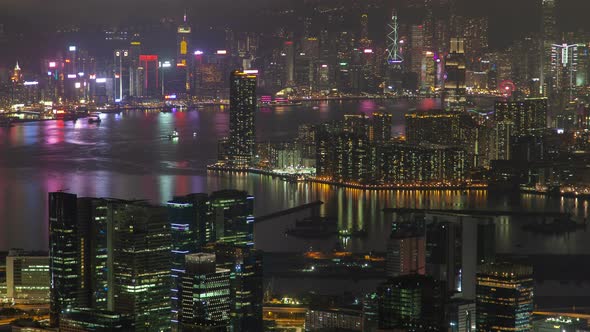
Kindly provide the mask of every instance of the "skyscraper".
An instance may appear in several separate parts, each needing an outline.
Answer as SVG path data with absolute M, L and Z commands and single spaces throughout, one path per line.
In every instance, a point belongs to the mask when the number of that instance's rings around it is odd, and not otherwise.
M 442 327 L 442 323 L 444 315 L 444 286 L 429 276 L 419 275 L 408 275 L 390 279 L 378 287 L 379 303 L 379 329 L 412 328 L 418 330 L 440 330 Z
M 533 134 L 542 132 L 547 126 L 547 110 L 548 112 L 547 98 L 529 98 L 519 101 L 497 101 L 494 108 L 495 110 L 494 117 L 497 122 L 509 122 L 513 124 L 513 132 L 514 136 L 520 136 Z
M 476 301 L 477 331 L 494 331 L 507 330 L 521 332 L 530 331 L 532 327 L 531 322 L 533 307 L 533 286 L 532 267 L 508 263 L 490 263 L 479 267 L 477 275 Z
M 186 11 L 183 17 L 183 22 L 178 26 L 177 31 L 177 53 L 176 68 L 178 72 L 179 77 L 182 77 L 183 81 L 183 92 L 190 92 L 191 88 L 190 85 L 189 54 L 190 38 L 192 31 L 192 29 L 187 20 L 187 16 Z
M 238 245 L 252 245 L 254 240 L 253 228 L 254 218 L 253 214 L 254 202 L 254 197 L 249 195 L 245 191 L 231 190 L 223 190 L 212 193 L 209 200 L 212 216 L 212 221 L 215 232 L 215 240 L 219 242 Z
M 62 313 L 66 310 L 85 305 L 83 291 L 88 273 L 84 259 L 86 252 L 85 241 L 87 240 L 84 227 L 78 223 L 77 212 L 77 195 L 61 192 L 51 192 L 49 196 L 49 234 L 50 276 L 51 280 L 50 287 L 50 326 L 59 326 L 59 320 Z
M 109 309 L 119 313 L 132 315 L 136 331 L 166 331 L 170 325 L 170 260 L 171 242 L 169 225 L 166 215 L 166 210 L 162 207 L 149 205 L 143 202 L 122 201 L 112 205 L 112 217 L 109 227 L 112 231 L 112 265 L 108 270 L 113 272 L 109 279 L 109 288 L 113 290 L 113 306 Z
M 425 242 L 424 223 L 420 220 L 401 220 L 397 219 L 392 224 L 392 231 L 387 244 L 386 261 L 386 273 L 387 277 L 396 277 L 404 275 L 425 274 Z
M 236 71 L 231 72 L 230 79 L 230 121 L 229 136 L 230 142 L 229 161 L 231 166 L 241 168 L 247 167 L 252 164 L 255 151 L 255 116 L 257 103 L 256 92 L 257 76 L 255 71 Z
M 451 38 L 450 51 L 446 59 L 445 64 L 446 78 L 444 92 L 445 103 L 452 109 L 462 110 L 464 108 L 466 100 L 466 62 L 464 44 L 464 38 Z
M 230 322 L 232 331 L 254 332 L 263 330 L 262 314 L 263 294 L 263 278 L 262 253 L 259 251 L 247 246 L 238 246 L 230 244 L 218 243 L 213 243 L 204 248 L 205 252 L 215 253 L 216 257 L 217 266 L 226 269 L 230 271 Z
M 168 215 L 172 237 L 172 260 L 171 275 L 172 279 L 171 300 L 172 321 L 173 325 L 177 325 L 178 321 L 178 313 L 180 309 L 180 304 L 179 291 L 181 284 L 182 273 L 185 273 L 185 255 L 198 252 L 201 247 L 213 239 L 214 234 L 210 220 L 210 214 L 208 198 L 208 194 L 191 194 L 183 197 L 176 197 L 167 203 Z
M 205 253 L 198 253 L 186 255 L 185 271 L 182 275 L 182 283 L 180 291 L 181 305 L 179 316 L 182 331 L 226 331 L 229 324 L 230 316 L 230 270 L 217 267 L 215 254 Z

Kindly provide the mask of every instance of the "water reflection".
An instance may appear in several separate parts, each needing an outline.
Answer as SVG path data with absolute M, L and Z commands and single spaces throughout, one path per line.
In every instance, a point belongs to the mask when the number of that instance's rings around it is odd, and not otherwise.
M 338 246 L 355 251 L 384 250 L 391 221 L 381 210 L 386 207 L 416 207 L 421 208 L 562 211 L 581 218 L 588 217 L 588 202 L 584 200 L 547 198 L 535 195 L 495 196 L 483 191 L 373 191 L 337 188 L 326 184 L 288 183 L 267 176 L 240 174 L 226 175 L 206 171 L 205 166 L 216 158 L 217 139 L 227 135 L 229 113 L 224 109 L 211 107 L 191 112 L 160 113 L 156 112 L 135 112 L 101 115 L 102 123 L 98 125 L 81 120 L 74 122 L 53 121 L 20 124 L 12 128 L 0 128 L 0 250 L 16 247 L 47 249 L 47 192 L 65 189 L 83 196 L 92 196 L 146 199 L 156 203 L 164 203 L 175 195 L 231 188 L 246 190 L 255 195 L 256 215 L 262 215 L 317 200 L 325 202 L 321 209 L 322 214 L 337 217 L 341 229 L 366 229 L 367 238 L 333 238 L 325 240 L 303 240 L 283 237 L 285 226 L 279 223 L 256 226 L 257 245 L 264 249 L 278 251 L 294 251 L 312 248 L 329 250 Z M 401 101 L 342 102 L 331 101 L 311 103 L 278 111 L 259 112 L 257 116 L 258 140 L 285 140 L 294 136 L 300 123 L 315 123 L 342 118 L 345 113 L 358 111 L 373 112 L 382 106 L 393 113 L 396 127 L 403 131 L 403 113 L 409 109 L 428 105 L 429 101 Z M 538 236 L 522 231 L 518 220 L 507 219 L 497 226 L 498 251 L 503 252 L 590 253 L 590 245 L 585 231 L 565 236 Z M 166 136 L 176 127 L 181 135 L 176 143 L 171 142 Z M 198 137 L 191 136 L 196 130 Z

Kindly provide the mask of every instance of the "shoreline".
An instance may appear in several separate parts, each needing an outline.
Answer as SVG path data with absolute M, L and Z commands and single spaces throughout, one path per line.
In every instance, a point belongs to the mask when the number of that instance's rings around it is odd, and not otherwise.
M 244 173 L 268 175 L 279 178 L 287 182 L 304 183 L 315 183 L 332 185 L 338 187 L 365 190 L 373 190 L 377 191 L 382 190 L 488 190 L 487 184 L 470 184 L 466 183 L 453 185 L 449 184 L 437 185 L 417 184 L 419 185 L 397 184 L 369 185 L 350 183 L 345 183 L 337 181 L 320 179 L 313 177 L 306 177 L 302 178 L 298 175 L 291 175 L 275 173 L 274 172 L 253 168 L 238 168 L 212 165 L 208 165 L 206 170 L 222 173 Z

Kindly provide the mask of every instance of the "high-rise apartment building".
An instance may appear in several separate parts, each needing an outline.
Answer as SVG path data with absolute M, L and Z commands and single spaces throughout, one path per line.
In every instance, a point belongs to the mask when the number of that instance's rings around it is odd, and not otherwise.
M 257 76 L 255 72 L 245 71 L 233 71 L 230 76 L 230 109 L 229 142 L 230 146 L 229 157 L 229 161 L 232 166 L 241 168 L 251 166 L 255 152 L 255 141 L 256 137 L 255 130 L 255 117 L 257 101 L 256 92 Z

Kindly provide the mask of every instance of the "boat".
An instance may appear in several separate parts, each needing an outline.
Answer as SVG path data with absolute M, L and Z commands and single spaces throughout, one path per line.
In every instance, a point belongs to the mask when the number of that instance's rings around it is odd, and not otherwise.
M 312 109 L 314 110 L 318 110 L 321 108 L 318 106 L 313 106 Z
M 97 116 L 95 117 L 89 117 L 88 119 L 88 123 L 91 124 L 95 124 L 93 123 L 100 124 L 101 122 L 101 118 Z
M 168 135 L 168 138 L 172 140 L 174 139 L 178 139 L 179 138 L 179 134 L 177 130 L 175 129 L 172 133 Z
M 366 237 L 368 232 L 364 229 L 350 228 L 348 229 L 342 229 L 338 231 L 338 235 L 341 237 Z

